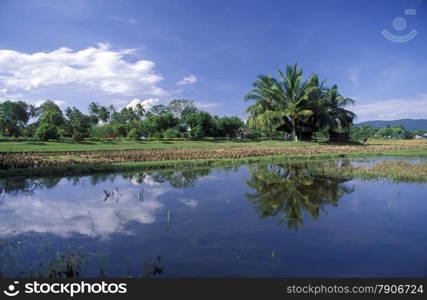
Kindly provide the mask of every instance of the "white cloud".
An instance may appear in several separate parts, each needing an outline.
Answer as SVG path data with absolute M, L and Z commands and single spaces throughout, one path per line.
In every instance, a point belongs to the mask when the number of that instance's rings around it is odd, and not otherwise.
M 205 102 L 203 102 L 197 101 L 196 104 L 197 107 L 201 109 L 206 109 L 216 107 L 220 106 L 219 105 L 219 103 Z
M 359 82 L 360 74 L 360 69 L 358 68 L 353 70 L 350 73 L 349 77 L 350 81 L 354 84 L 357 84 Z
M 176 83 L 179 85 L 184 85 L 193 84 L 197 82 L 198 80 L 196 76 L 194 75 L 190 75 L 188 76 L 183 78 L 183 79 Z
M 186 199 L 182 198 L 178 200 L 185 205 L 190 207 L 193 208 L 197 207 L 198 203 L 199 202 L 193 199 Z
M 66 47 L 50 52 L 42 52 L 30 54 L 9 50 L 0 50 L 0 88 L 29 91 L 46 86 L 55 85 L 78 84 L 100 90 L 109 94 L 130 95 L 145 95 L 160 96 L 166 92 L 156 85 L 164 78 L 154 72 L 155 63 L 147 60 L 140 60 L 133 62 L 128 62 L 124 57 L 135 52 L 134 49 L 115 50 L 108 44 L 98 44 L 98 47 L 90 47 L 76 52 Z
M 389 120 L 405 118 L 419 119 L 420 118 L 426 118 L 427 114 L 427 94 L 423 94 L 412 98 L 405 98 L 392 99 L 365 104 L 360 105 L 356 104 L 352 110 L 358 115 L 357 122 L 360 122 L 370 120 Z
M 149 109 L 160 101 L 160 99 L 156 98 L 150 98 L 143 100 L 137 99 L 139 98 L 135 98 L 129 102 L 126 106 L 127 108 L 132 107 L 132 108 L 136 106 L 136 105 L 140 103 L 144 108 L 145 110 L 149 110 Z
M 1 232 L 33 233 L 51 233 L 66 238 L 76 233 L 88 236 L 97 237 L 104 240 L 118 231 L 124 234 L 130 235 L 134 234 L 133 230 L 125 225 L 130 222 L 137 222 L 141 224 L 153 224 L 158 216 L 157 211 L 165 206 L 158 198 L 171 190 L 164 186 L 144 186 L 144 201 L 140 201 L 138 197 L 139 187 L 128 187 L 126 180 L 120 181 L 119 198 L 104 200 L 104 189 L 109 189 L 107 182 L 96 186 L 88 185 L 82 185 L 73 193 L 69 193 L 67 187 L 71 184 L 67 179 L 63 179 L 56 187 L 57 193 L 51 193 L 42 189 L 37 190 L 32 194 L 25 195 L 21 194 L 7 194 L 0 208 Z
M 120 22 L 126 22 L 130 24 L 137 24 L 138 22 L 139 21 L 133 18 L 124 18 L 114 17 L 110 17 L 109 19 Z

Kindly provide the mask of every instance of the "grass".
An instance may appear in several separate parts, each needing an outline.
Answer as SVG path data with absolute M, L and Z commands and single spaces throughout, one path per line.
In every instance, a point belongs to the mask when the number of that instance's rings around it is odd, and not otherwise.
M 25 140 L 21 141 L 1 140 L 0 147 L 0 177 L 17 176 L 52 176 L 87 175 L 92 173 L 173 168 L 204 167 L 214 167 L 258 163 L 279 163 L 296 159 L 311 160 L 377 156 L 381 155 L 427 157 L 427 141 L 405 140 L 372 140 L 364 145 L 358 143 L 292 142 L 275 140 L 271 141 L 219 141 L 215 140 L 197 141 L 171 140 L 167 141 L 157 140 L 144 141 L 140 143 L 128 140 L 106 141 L 91 141 L 83 143 L 75 143 L 70 141 L 41 143 Z
M 315 175 L 331 178 L 346 178 L 344 179 L 360 178 L 369 180 L 378 179 L 387 179 L 399 182 L 417 182 L 422 183 L 427 182 L 427 161 L 415 162 L 396 160 L 391 161 L 385 161 L 379 162 L 371 166 L 356 166 L 348 165 L 339 167 L 333 163 L 319 163 L 311 164 L 309 168 Z
M 368 155 L 365 153 L 326 153 L 310 155 L 268 156 L 234 159 L 211 159 L 189 160 L 171 160 L 139 162 L 127 162 L 104 164 L 78 164 L 66 166 L 51 166 L 35 168 L 20 168 L 5 170 L 0 170 L 0 178 L 9 177 L 40 177 L 73 176 L 88 175 L 98 173 L 149 171 L 172 169 L 201 168 L 215 168 L 232 167 L 241 165 L 262 164 L 277 164 L 295 162 L 313 163 L 314 167 L 318 163 L 339 159 L 349 158 L 358 158 L 388 156 L 405 157 L 427 157 L 427 151 L 402 151 L 398 152 L 373 152 Z M 348 176 L 351 174 L 341 172 L 339 176 Z M 329 172 L 327 176 L 333 176 L 334 172 Z M 424 181 L 427 181 L 426 177 Z
M 317 144 L 310 142 L 296 142 L 276 140 L 268 141 L 235 141 L 217 140 L 209 139 L 201 141 L 173 140 L 149 140 L 140 142 L 122 139 L 114 141 L 105 139 L 98 141 L 86 141 L 78 143 L 68 139 L 57 142 L 44 142 L 28 140 L 21 140 L 8 139 L 0 141 L 0 152 L 47 152 L 70 151 L 82 151 L 135 150 L 168 149 L 203 148 L 222 148 L 245 147 L 283 147 L 306 146 L 312 146 Z

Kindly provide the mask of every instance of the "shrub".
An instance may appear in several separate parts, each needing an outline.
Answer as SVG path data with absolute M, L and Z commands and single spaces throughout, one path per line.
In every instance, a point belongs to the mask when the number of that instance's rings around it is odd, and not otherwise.
M 165 131 L 164 136 L 166 138 L 174 138 L 181 137 L 181 134 L 179 129 L 177 128 L 170 128 Z
M 206 134 L 202 127 L 198 125 L 194 127 L 193 127 L 190 132 L 190 138 L 193 139 L 201 139 L 205 137 L 206 135 Z
M 40 139 L 41 140 L 46 141 L 50 139 L 58 140 L 59 138 L 59 133 L 57 128 L 55 125 L 47 123 L 44 123 L 39 126 L 36 131 L 36 137 Z
M 128 134 L 128 138 L 138 141 L 140 140 L 143 135 L 143 133 L 140 129 L 136 128 L 132 128 L 129 132 Z
M 158 139 L 163 138 L 163 133 L 161 132 L 156 132 L 150 137 L 157 138 Z

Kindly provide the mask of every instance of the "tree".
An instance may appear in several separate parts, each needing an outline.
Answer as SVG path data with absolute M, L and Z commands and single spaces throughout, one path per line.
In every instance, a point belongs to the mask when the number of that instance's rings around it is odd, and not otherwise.
M 169 113 L 162 113 L 164 114 L 156 115 L 152 116 L 151 119 L 152 120 L 154 124 L 155 130 L 159 132 L 163 132 L 170 128 L 172 128 L 178 125 L 178 120 L 173 114 Z
M 67 108 L 66 112 L 67 120 L 67 127 L 72 137 L 76 141 L 81 141 L 88 137 L 89 137 L 89 132 L 91 125 L 91 118 L 88 116 L 81 113 L 77 108 L 73 107 L 74 108 Z
M 210 136 L 213 130 L 215 125 L 214 124 L 212 116 L 207 112 L 203 111 L 198 111 L 196 112 L 185 116 L 185 117 L 183 121 L 189 128 L 191 137 L 196 138 L 201 138 L 205 136 Z
M 139 141 L 143 135 L 142 129 L 141 131 L 139 128 L 135 127 L 131 129 L 128 134 L 128 138 L 135 140 L 135 141 Z
M 337 85 L 333 85 L 332 88 L 327 89 L 324 97 L 325 105 L 327 111 L 329 116 L 329 132 L 333 132 L 338 130 L 342 130 L 348 133 L 356 115 L 352 112 L 343 108 L 349 104 L 354 105 L 354 100 L 350 98 L 347 98 L 339 94 Z
M 0 131 L 2 135 L 9 136 L 19 136 L 23 128 L 27 123 L 31 115 L 30 110 L 30 106 L 24 102 L 20 101 L 14 102 L 10 101 L 6 101 L 0 104 Z
M 107 107 L 104 106 L 100 106 L 98 112 L 98 116 L 99 120 L 103 122 L 103 123 L 107 123 L 109 121 L 110 117 L 110 112 Z
M 53 125 L 59 128 L 63 127 L 65 121 L 61 110 L 58 105 L 56 105 L 53 101 L 49 100 L 48 100 L 39 106 L 39 121 L 41 124 L 44 123 L 48 123 Z
M 240 128 L 245 125 L 244 124 L 242 120 L 240 118 L 236 117 L 223 117 L 216 119 L 218 136 L 228 136 L 226 137 L 234 136 L 239 128 Z
M 176 118 L 182 118 L 183 116 L 182 114 L 186 109 L 188 114 L 189 110 L 194 112 L 198 109 L 197 108 L 194 102 L 195 101 L 183 99 L 176 99 L 171 101 L 167 107 L 168 112 L 172 113 Z
M 261 130 L 266 131 L 271 139 L 275 128 L 280 125 L 280 120 L 284 117 L 283 112 L 279 111 L 278 102 L 277 103 L 278 98 L 274 87 L 278 85 L 277 80 L 271 76 L 260 75 L 253 84 L 253 88 L 244 97 L 244 101 L 255 101 L 255 103 L 249 106 L 244 112 L 250 114 L 248 122 L 249 127 Z
M 43 123 L 36 129 L 36 133 L 35 134 L 37 138 L 41 140 L 46 141 L 51 140 L 49 139 L 58 140 L 59 138 L 59 132 L 57 127 L 52 124 L 48 123 Z
M 311 95 L 317 93 L 319 87 L 314 84 L 316 77 L 312 77 L 307 81 L 303 81 L 302 73 L 302 68 L 296 64 L 293 66 L 287 64 L 286 73 L 286 77 L 282 71 L 278 70 L 279 76 L 278 84 L 273 86 L 274 93 L 278 98 L 278 102 L 280 103 L 281 109 L 292 124 L 292 134 L 295 142 L 298 140 L 297 135 L 297 122 L 303 118 L 313 115 L 313 111 L 307 108 L 307 105 Z
M 151 108 L 151 112 L 154 114 L 160 114 L 167 113 L 168 111 L 168 107 L 162 104 L 157 104 L 159 105 L 156 105 Z
M 144 115 L 146 111 L 145 110 L 142 104 L 140 103 L 138 103 L 133 109 L 134 112 L 136 116 L 137 116 L 140 121 L 141 119 Z
M 96 124 L 98 123 L 100 119 L 99 118 L 99 114 L 100 108 L 99 104 L 95 103 L 96 102 L 91 102 L 88 107 L 88 110 L 90 114 L 90 118 L 91 118 L 93 123 Z

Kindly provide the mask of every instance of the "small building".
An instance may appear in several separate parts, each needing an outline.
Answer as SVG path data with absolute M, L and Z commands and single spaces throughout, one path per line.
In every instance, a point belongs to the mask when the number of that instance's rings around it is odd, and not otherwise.
M 418 135 L 416 135 L 415 134 L 414 139 L 419 140 L 423 139 L 423 137 Z
M 423 134 L 422 138 L 425 139 L 427 139 L 427 133 Z

